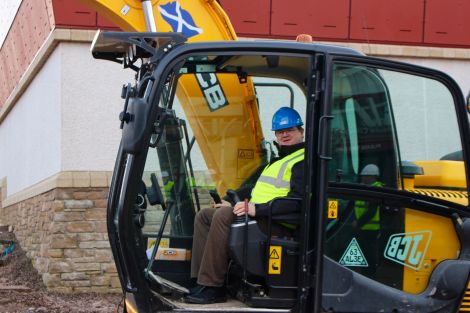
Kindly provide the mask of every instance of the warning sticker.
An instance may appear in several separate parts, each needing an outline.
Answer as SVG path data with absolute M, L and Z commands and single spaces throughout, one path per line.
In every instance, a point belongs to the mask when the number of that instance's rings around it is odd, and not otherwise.
M 336 200 L 329 200 L 328 203 L 328 219 L 337 219 L 338 215 L 338 201 Z
M 353 267 L 368 267 L 368 264 L 366 259 L 360 248 L 359 244 L 355 238 L 353 238 L 349 244 L 346 250 L 341 258 L 339 262 L 339 264 L 346 266 Z
M 268 274 L 274 275 L 278 275 L 281 274 L 281 265 L 282 247 L 280 246 L 270 246 L 269 253 L 269 265 Z

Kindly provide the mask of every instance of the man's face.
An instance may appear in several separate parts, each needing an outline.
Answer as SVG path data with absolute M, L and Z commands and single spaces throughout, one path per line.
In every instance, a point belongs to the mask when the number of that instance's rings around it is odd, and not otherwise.
M 304 137 L 304 133 L 303 129 L 300 129 L 296 127 L 291 127 L 293 128 L 288 128 L 275 131 L 276 140 L 280 146 L 288 146 L 297 144 L 303 142 Z

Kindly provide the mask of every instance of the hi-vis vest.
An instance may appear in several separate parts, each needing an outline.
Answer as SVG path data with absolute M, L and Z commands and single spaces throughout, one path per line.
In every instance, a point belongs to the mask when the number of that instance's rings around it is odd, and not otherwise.
M 380 230 L 380 211 L 378 207 L 374 207 L 376 211 L 373 217 L 363 225 L 361 226 L 361 230 Z M 366 202 L 362 200 L 358 200 L 354 202 L 356 203 L 354 208 L 355 212 L 356 220 L 359 220 L 363 214 L 364 215 L 370 208 L 366 206 Z M 380 187 L 384 186 L 384 184 L 378 181 L 377 181 L 373 183 L 372 182 L 372 186 Z
M 295 164 L 304 159 L 304 147 L 271 164 L 265 167 L 254 188 L 252 191 L 252 196 L 250 202 L 255 203 L 266 203 L 277 197 L 283 197 L 287 195 L 290 190 L 290 181 L 292 174 L 292 168 Z

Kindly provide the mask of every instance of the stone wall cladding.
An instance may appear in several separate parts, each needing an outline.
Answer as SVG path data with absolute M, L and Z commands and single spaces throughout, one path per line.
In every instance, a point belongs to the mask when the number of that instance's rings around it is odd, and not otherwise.
M 47 288 L 52 291 L 65 292 L 121 292 L 120 284 L 108 240 L 106 222 L 106 209 L 108 188 L 57 188 L 2 209 L 1 219 L 0 223 L 14 226 L 16 237 L 42 278 Z

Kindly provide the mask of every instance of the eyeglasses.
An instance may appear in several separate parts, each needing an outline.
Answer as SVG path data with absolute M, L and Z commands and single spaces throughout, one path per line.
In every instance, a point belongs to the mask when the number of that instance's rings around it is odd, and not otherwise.
M 293 127 L 284 129 L 278 130 L 276 130 L 275 133 L 276 136 L 281 135 L 285 133 L 288 133 L 286 134 L 293 132 L 297 130 L 297 128 L 296 127 Z

